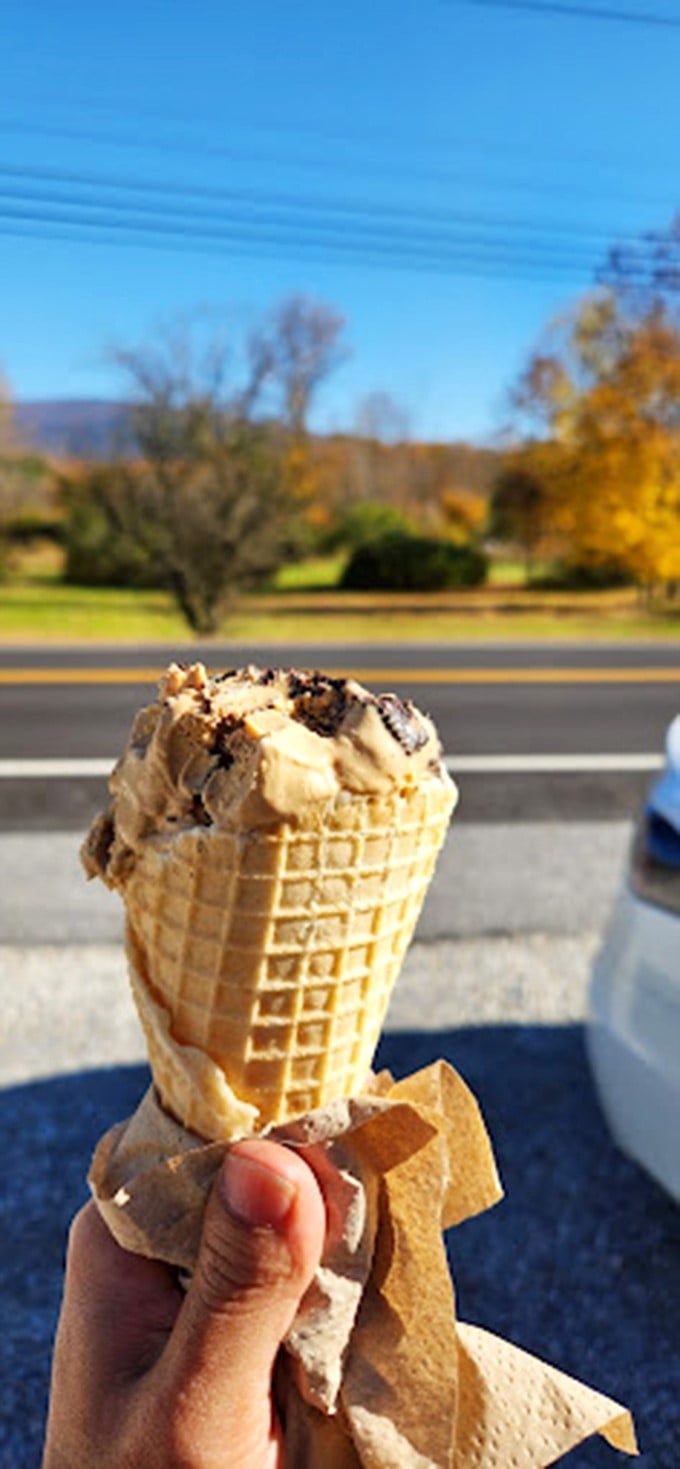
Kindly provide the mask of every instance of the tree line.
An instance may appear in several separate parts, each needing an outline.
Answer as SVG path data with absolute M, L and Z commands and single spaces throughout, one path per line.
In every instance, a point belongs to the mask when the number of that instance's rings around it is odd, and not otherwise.
M 476 584 L 485 577 L 490 549 L 507 547 L 523 555 L 528 579 L 547 575 L 573 587 L 624 582 L 675 590 L 680 579 L 680 321 L 674 295 L 680 276 L 680 225 L 673 225 L 643 279 L 639 265 L 613 251 L 600 284 L 548 331 L 510 392 L 511 423 L 502 447 L 486 451 L 463 445 L 412 443 L 403 416 L 386 394 L 374 394 L 364 403 L 355 434 L 312 435 L 309 415 L 321 387 L 347 356 L 344 319 L 328 305 L 297 295 L 282 302 L 240 343 L 206 319 L 115 354 L 129 404 L 125 450 L 106 462 L 59 466 L 56 474 L 68 578 L 163 586 L 170 590 L 192 629 L 213 632 L 233 597 L 265 583 L 285 561 L 341 547 L 348 553 L 345 585 L 427 587 Z M 8 400 L 0 393 L 0 524 L 20 526 L 22 510 L 16 484 L 27 485 L 26 467 L 33 459 L 12 446 Z

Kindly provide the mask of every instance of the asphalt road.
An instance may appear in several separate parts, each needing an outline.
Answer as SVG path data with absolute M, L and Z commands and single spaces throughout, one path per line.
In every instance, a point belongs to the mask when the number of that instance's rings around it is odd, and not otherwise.
M 249 662 L 326 667 L 355 674 L 374 687 L 390 687 L 425 707 L 435 719 L 454 774 L 464 789 L 458 818 L 463 821 L 623 819 L 636 810 L 651 776 L 643 758 L 660 759 L 665 729 L 680 705 L 680 651 L 674 645 L 566 644 L 355 646 L 318 645 L 187 648 L 93 648 L 7 649 L 0 651 L 0 762 L 61 757 L 69 761 L 112 760 L 124 743 L 136 708 L 154 695 L 155 678 L 171 655 L 192 659 L 203 654 L 208 665 L 221 668 Z M 87 823 L 104 798 L 104 776 L 84 776 L 81 768 L 64 769 L 59 777 L 37 778 L 26 770 L 0 781 L 0 829 L 78 829 Z M 560 768 L 562 756 L 594 757 L 579 771 Z M 526 756 L 528 769 L 508 769 L 506 761 Z M 601 757 L 610 757 L 620 768 L 608 768 Z M 550 755 L 552 768 L 540 768 Z

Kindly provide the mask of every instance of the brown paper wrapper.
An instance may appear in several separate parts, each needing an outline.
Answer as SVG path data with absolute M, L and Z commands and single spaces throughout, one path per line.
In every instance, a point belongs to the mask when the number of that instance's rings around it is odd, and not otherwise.
M 488 1135 L 478 1105 L 462 1079 L 442 1061 L 396 1084 L 381 1074 L 369 1095 L 337 1102 L 285 1126 L 269 1129 L 266 1135 L 307 1152 L 323 1182 L 330 1224 L 323 1259 L 278 1360 L 275 1388 L 284 1424 L 287 1462 L 299 1469 L 507 1469 L 543 1469 L 595 1432 L 626 1453 L 637 1453 L 632 1420 L 624 1408 L 487 1332 L 458 1322 L 442 1231 L 492 1206 L 502 1193 Z M 204 1142 L 168 1117 L 150 1089 L 132 1118 L 108 1131 L 95 1151 L 89 1179 L 99 1208 L 120 1245 L 190 1272 L 197 1259 L 205 1201 L 229 1144 Z

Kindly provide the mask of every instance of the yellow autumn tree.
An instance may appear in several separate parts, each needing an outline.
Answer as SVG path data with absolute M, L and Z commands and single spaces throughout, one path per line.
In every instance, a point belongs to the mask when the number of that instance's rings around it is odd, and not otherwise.
M 559 449 L 547 487 L 552 525 L 573 564 L 592 569 L 615 567 L 647 587 L 680 579 L 680 330 L 663 304 L 656 301 L 643 315 L 628 315 L 623 300 L 615 292 L 606 290 L 586 299 L 558 331 L 553 351 L 534 354 L 515 393 L 516 406 L 531 417 Z

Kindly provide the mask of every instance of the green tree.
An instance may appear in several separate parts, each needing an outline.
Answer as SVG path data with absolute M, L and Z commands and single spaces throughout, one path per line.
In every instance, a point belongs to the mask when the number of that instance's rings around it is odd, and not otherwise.
M 396 507 L 381 501 L 367 499 L 351 503 L 338 513 L 323 539 L 324 550 L 336 551 L 341 548 L 352 551 L 361 545 L 395 531 L 408 533 L 413 529 L 408 518 Z

